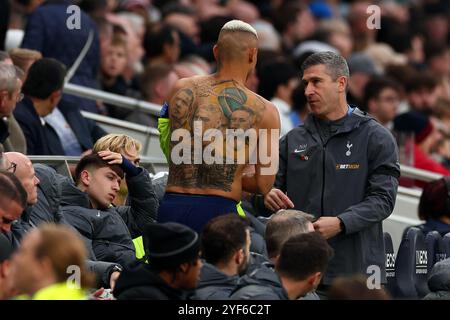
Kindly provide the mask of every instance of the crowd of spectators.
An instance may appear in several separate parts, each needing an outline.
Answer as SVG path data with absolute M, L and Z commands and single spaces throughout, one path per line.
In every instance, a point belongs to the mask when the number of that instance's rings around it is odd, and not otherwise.
M 201 234 L 176 223 L 155 223 L 161 195 L 145 169 L 139 167 L 141 144 L 129 137 L 118 134 L 109 135 L 94 122 L 83 117 L 80 111 L 87 111 L 151 127 L 158 127 L 158 118 L 139 109 L 131 110 L 63 93 L 64 84 L 68 82 L 142 100 L 162 106 L 172 91 L 177 80 L 191 76 L 211 74 L 217 70 L 212 50 L 221 28 L 228 20 L 239 19 L 252 25 L 258 33 L 259 43 L 258 61 L 255 71 L 248 77 L 246 86 L 274 104 L 280 115 L 282 136 L 305 122 L 309 109 L 300 75 L 300 65 L 313 53 L 327 51 L 338 53 L 347 60 L 350 71 L 347 98 L 349 103 L 368 113 L 394 134 L 399 145 L 401 163 L 450 176 L 450 4 L 444 0 L 423 0 L 410 3 L 394 0 L 374 1 L 380 8 L 380 17 L 366 9 L 374 3 L 365 1 L 315 0 L 175 0 L 171 1 L 131 0 L 0 0 L 0 79 L 0 149 L 2 153 L 0 177 L 0 298 L 67 299 L 224 299 L 320 299 L 315 292 L 334 253 L 326 239 L 314 231 L 312 216 L 297 210 L 282 210 L 271 216 L 262 230 L 255 230 L 255 223 L 234 215 L 224 215 L 210 221 Z M 363 278 L 339 278 L 330 286 L 329 299 L 389 299 L 385 290 L 366 291 Z M 447 185 L 442 182 L 425 188 L 420 214 L 427 222 L 426 228 L 436 229 L 436 225 L 448 231 L 448 217 L 440 206 L 433 215 L 435 190 L 448 197 Z M 74 180 L 60 175 L 49 167 L 32 165 L 27 155 L 61 155 L 82 157 L 73 172 Z M 66 287 L 67 269 L 72 266 L 81 267 L 80 288 Z M 69 28 L 67 7 L 74 4 L 80 7 L 79 28 Z M 265 240 L 258 252 L 252 252 L 255 231 Z M 118 204 L 117 198 L 125 183 L 128 191 L 127 199 Z M 378 21 L 378 27 L 371 26 L 369 21 Z

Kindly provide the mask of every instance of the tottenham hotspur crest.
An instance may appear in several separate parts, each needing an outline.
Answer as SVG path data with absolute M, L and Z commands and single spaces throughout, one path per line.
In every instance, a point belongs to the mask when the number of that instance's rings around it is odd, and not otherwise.
M 352 152 L 351 154 L 351 149 L 353 146 L 354 145 L 349 143 L 351 142 L 348 141 L 346 147 L 347 145 L 348 151 L 346 152 L 346 156 L 349 156 L 347 157 L 351 156 Z

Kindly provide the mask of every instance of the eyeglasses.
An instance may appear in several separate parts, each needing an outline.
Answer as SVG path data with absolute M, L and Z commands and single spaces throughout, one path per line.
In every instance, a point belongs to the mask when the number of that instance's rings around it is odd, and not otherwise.
M 11 162 L 10 166 L 5 170 L 8 171 L 9 171 L 13 173 L 14 174 L 16 172 L 17 164 L 13 162 Z
M 16 101 L 17 103 L 21 102 L 24 98 L 24 94 L 22 93 L 20 93 L 17 98 Z

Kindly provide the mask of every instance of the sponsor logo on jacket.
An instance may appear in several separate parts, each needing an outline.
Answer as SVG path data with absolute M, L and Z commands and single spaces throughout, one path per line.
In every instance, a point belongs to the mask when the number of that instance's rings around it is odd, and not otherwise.
M 360 164 L 336 164 L 336 170 L 356 170 L 360 169 Z

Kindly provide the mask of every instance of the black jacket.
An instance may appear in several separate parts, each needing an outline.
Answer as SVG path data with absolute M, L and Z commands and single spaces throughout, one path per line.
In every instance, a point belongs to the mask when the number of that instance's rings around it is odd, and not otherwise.
M 50 150 L 50 147 L 48 143 L 48 138 L 43 124 L 40 119 L 40 118 L 35 109 L 32 102 L 29 98 L 25 97 L 21 102 L 17 104 L 14 113 L 14 115 L 22 130 L 26 139 L 27 143 L 27 153 L 30 155 L 48 155 L 55 154 L 55 150 Z M 63 153 L 59 155 L 63 155 Z
M 229 276 L 220 271 L 214 266 L 206 262 L 204 262 L 201 272 L 200 277 L 197 288 L 192 298 L 192 299 L 197 300 L 224 300 L 229 299 L 230 294 L 236 287 L 239 278 L 237 275 L 233 276 Z
M 27 143 L 27 153 L 30 155 L 65 155 L 61 142 L 55 130 L 47 123 L 43 123 L 36 111 L 31 100 L 27 97 L 17 105 L 14 114 L 25 136 Z M 96 140 L 107 133 L 94 122 L 83 117 L 77 107 L 68 103 L 60 103 L 58 107 L 73 131 L 81 147 L 84 151 L 92 148 Z
M 248 275 L 252 273 L 257 269 L 261 268 L 262 264 L 267 264 L 271 265 L 272 263 L 268 257 L 264 255 L 254 252 L 250 252 L 250 255 L 248 267 L 246 273 Z
M 279 156 L 280 162 L 275 187 L 285 192 L 293 202 L 296 209 L 312 214 L 317 218 L 324 216 L 340 217 L 346 231 L 328 240 L 335 252 L 335 256 L 330 262 L 323 279 L 324 284 L 329 285 L 336 276 L 360 273 L 366 274 L 368 266 L 377 265 L 382 271 L 382 281 L 385 282 L 385 253 L 383 239 L 382 221 L 392 213 L 395 203 L 400 172 L 399 167 L 397 145 L 391 133 L 370 116 L 356 108 L 351 115 L 339 120 L 339 124 L 330 126 L 330 137 L 323 142 L 315 116 L 310 115 L 304 124 L 292 130 L 281 139 Z
M 123 271 L 120 276 L 116 284 L 113 294 L 119 300 L 186 300 L 186 293 L 182 291 L 173 288 L 168 285 L 145 263 L 136 263 Z
M 63 182 L 62 187 L 62 198 L 61 202 L 62 210 L 65 219 L 81 233 L 86 238 L 92 242 L 92 249 L 97 260 L 119 263 L 124 266 L 136 260 L 134 244 L 131 239 L 141 236 L 145 225 L 155 221 L 158 208 L 158 202 L 154 192 L 149 174 L 146 170 L 141 168 L 140 173 L 136 176 L 127 178 L 127 183 L 129 194 L 128 198 L 130 206 L 113 207 L 103 210 L 92 209 L 88 195 L 77 188 L 74 184 L 67 182 Z
M 280 278 L 268 264 L 264 264 L 258 269 L 257 269 L 251 274 L 241 277 L 238 283 L 236 290 L 231 294 L 230 299 L 235 300 L 289 300 L 288 296 L 285 290 L 282 286 Z
M 37 191 L 39 201 L 35 204 L 26 208 L 19 219 L 13 223 L 11 231 L 7 236 L 11 242 L 14 249 L 19 246 L 22 239 L 29 231 L 43 223 L 65 224 L 72 228 L 65 219 L 60 210 L 61 190 L 61 185 L 63 181 L 71 181 L 67 177 L 57 174 L 54 169 L 42 164 L 34 164 L 36 175 L 40 181 Z M 94 273 L 97 278 L 97 286 L 108 288 L 110 283 L 110 275 L 112 270 L 116 263 L 112 263 L 100 261 L 95 261 L 95 255 L 92 251 L 90 240 L 82 236 L 82 238 L 87 246 L 89 257 L 86 263 L 88 270 Z

